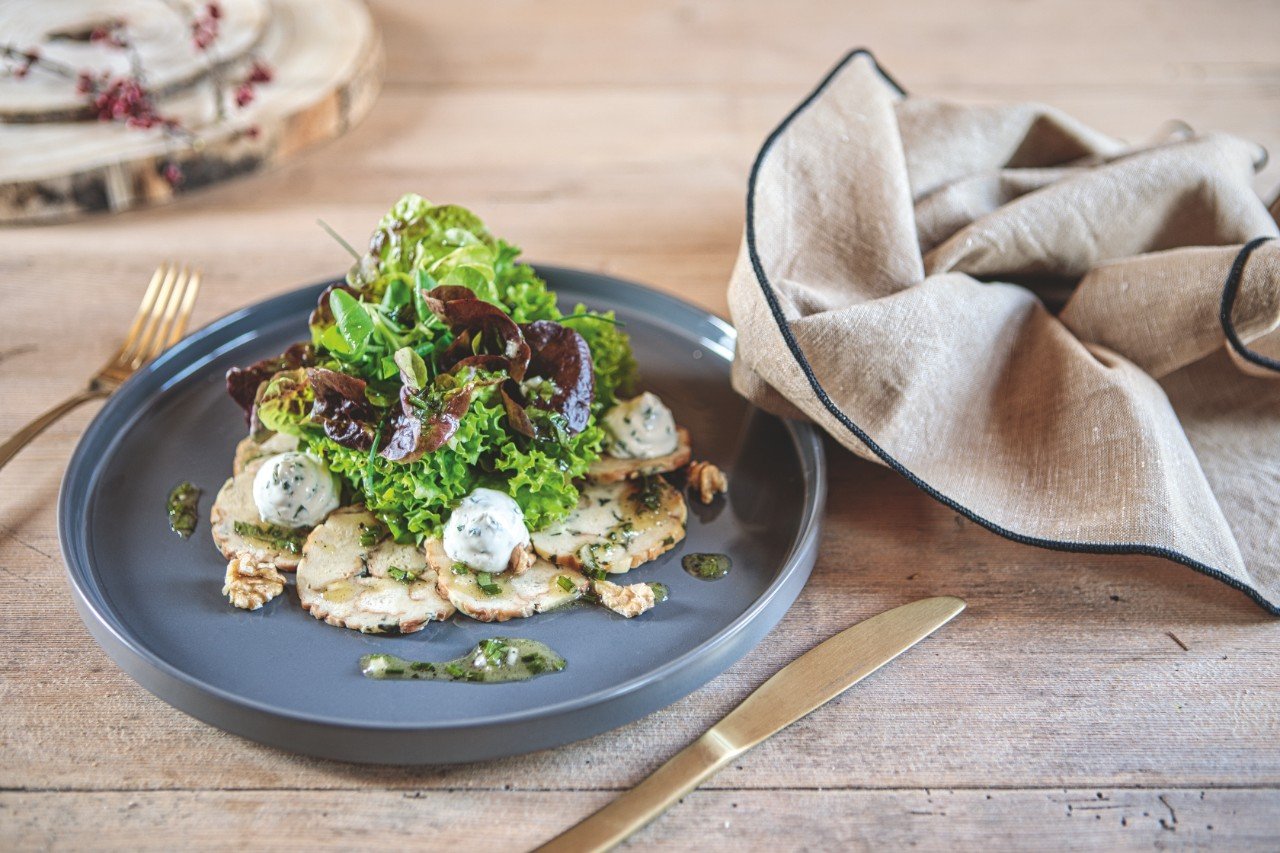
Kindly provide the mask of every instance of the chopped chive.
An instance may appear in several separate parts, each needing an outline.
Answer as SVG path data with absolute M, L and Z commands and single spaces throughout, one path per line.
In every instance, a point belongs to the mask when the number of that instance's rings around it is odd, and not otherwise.
M 572 592 L 576 590 L 576 586 L 572 580 L 572 579 L 564 575 L 559 575 L 556 579 L 558 585 L 566 592 Z
M 408 584 L 417 581 L 419 578 L 416 572 L 393 566 L 388 568 L 387 572 L 388 576 L 395 580 Z
M 360 524 L 360 544 L 364 547 L 371 547 L 376 545 L 390 535 L 390 530 L 384 524 L 375 521 L 372 525 Z

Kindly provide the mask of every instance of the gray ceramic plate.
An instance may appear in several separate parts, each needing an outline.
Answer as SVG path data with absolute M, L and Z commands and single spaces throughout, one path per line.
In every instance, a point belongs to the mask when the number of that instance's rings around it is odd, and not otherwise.
M 232 609 L 220 593 L 225 564 L 209 539 L 207 512 L 212 495 L 229 474 L 234 445 L 244 432 L 242 416 L 223 391 L 223 374 L 307 337 L 306 317 L 323 285 L 285 294 L 228 316 L 197 333 L 133 378 L 109 401 L 85 434 L 68 466 L 59 501 L 59 533 L 77 606 L 92 635 L 126 672 L 160 698 L 201 720 L 242 736 L 293 751 L 351 761 L 410 764 L 473 761 L 557 746 L 619 726 L 671 703 L 715 677 L 752 648 L 777 623 L 799 593 L 814 563 L 825 487 L 821 445 L 813 429 L 753 411 L 729 388 L 734 332 L 726 323 L 692 306 L 628 282 L 579 271 L 540 267 L 564 307 L 577 303 L 616 310 L 632 338 L 645 387 L 659 393 L 694 436 L 695 457 L 716 462 L 730 474 L 731 493 L 711 507 L 692 503 L 688 537 L 675 551 L 627 576 L 669 585 L 672 599 L 634 621 L 584 605 L 502 625 L 485 625 L 460 617 L 407 636 L 368 636 L 323 625 L 301 610 L 292 590 L 255 613 Z M 366 652 L 390 652 L 411 658 L 448 659 L 492 635 L 522 636 L 545 641 L 569 659 L 565 671 L 528 682 L 502 685 L 367 681 L 358 672 L 357 659 Z M 192 540 L 182 541 L 168 530 L 164 501 L 171 487 L 187 478 L 202 487 L 201 524 Z M 712 583 L 695 579 L 681 570 L 680 557 L 692 551 L 728 552 L 735 565 L 729 577 Z

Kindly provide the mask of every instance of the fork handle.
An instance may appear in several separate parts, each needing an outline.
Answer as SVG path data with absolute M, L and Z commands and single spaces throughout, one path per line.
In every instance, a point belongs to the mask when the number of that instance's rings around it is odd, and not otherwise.
M 0 468 L 50 425 L 80 405 L 91 400 L 109 396 L 110 390 L 102 387 L 92 386 L 63 401 L 33 420 L 0 446 Z

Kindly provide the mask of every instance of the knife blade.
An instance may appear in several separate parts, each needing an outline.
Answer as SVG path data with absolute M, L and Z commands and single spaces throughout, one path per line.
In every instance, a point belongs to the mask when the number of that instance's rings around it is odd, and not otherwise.
M 916 601 L 873 616 L 831 637 L 782 668 L 702 736 L 667 761 L 641 783 L 586 819 L 537 849 L 537 853 L 553 853 L 610 850 L 657 817 L 719 769 L 759 743 L 833 699 L 946 624 L 965 608 L 965 602 L 957 597 L 943 596 Z

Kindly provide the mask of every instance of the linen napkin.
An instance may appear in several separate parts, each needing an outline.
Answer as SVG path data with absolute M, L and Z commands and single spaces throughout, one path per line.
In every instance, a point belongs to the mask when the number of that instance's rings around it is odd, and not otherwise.
M 1273 614 L 1280 614 L 1280 256 L 1276 215 L 1250 186 L 1266 155 L 1260 146 L 1229 135 L 1180 132 L 1145 146 L 1129 146 L 1050 108 L 1036 105 L 973 106 L 908 95 L 863 51 L 854 51 L 767 138 L 750 176 L 745 237 L 728 292 L 739 334 L 733 381 L 743 395 L 770 412 L 813 420 L 856 454 L 889 465 L 942 503 L 1010 539 L 1059 550 L 1157 555 L 1199 570 L 1242 590 Z

